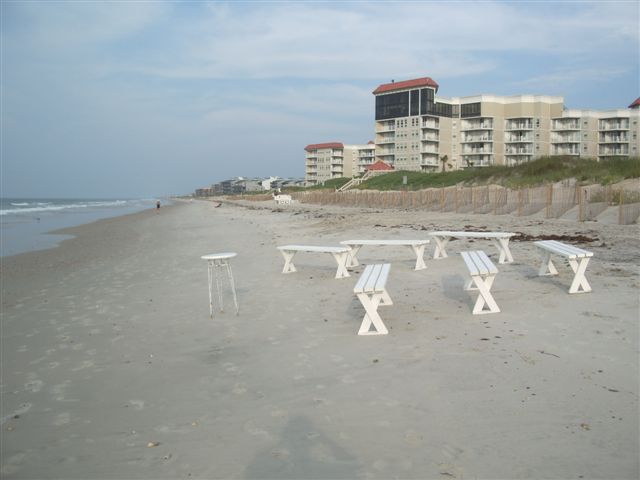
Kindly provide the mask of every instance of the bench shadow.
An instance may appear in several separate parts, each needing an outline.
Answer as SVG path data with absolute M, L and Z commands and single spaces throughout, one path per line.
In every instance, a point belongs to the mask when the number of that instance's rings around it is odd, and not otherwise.
M 468 301 L 469 297 L 468 292 L 464 290 L 466 280 L 461 274 L 451 274 L 442 276 L 441 279 L 442 291 L 446 297 L 457 301 L 464 302 Z
M 326 435 L 305 416 L 296 416 L 289 420 L 281 433 L 279 442 L 257 454 L 247 467 L 244 473 L 244 479 L 336 479 L 357 478 L 360 464 L 354 456 L 347 452 L 345 448 Z

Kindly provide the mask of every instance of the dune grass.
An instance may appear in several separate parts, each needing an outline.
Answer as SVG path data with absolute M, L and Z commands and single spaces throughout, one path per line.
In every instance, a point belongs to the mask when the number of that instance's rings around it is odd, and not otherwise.
M 640 158 L 613 158 L 601 161 L 568 157 L 545 157 L 513 167 L 499 166 L 470 168 L 449 172 L 428 173 L 404 171 L 398 171 L 374 177 L 355 188 L 382 190 L 416 190 L 433 187 L 444 187 L 459 184 L 474 185 L 497 184 L 512 188 L 537 185 L 574 178 L 581 183 L 611 184 L 630 178 L 640 178 Z M 403 179 L 406 175 L 408 184 L 403 185 Z

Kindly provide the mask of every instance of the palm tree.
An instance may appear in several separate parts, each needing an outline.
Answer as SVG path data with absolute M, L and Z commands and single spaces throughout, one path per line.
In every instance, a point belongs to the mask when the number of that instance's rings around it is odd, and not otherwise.
M 448 157 L 447 155 L 443 155 L 440 159 L 440 160 L 442 163 L 442 170 L 443 172 L 446 171 L 447 161 L 448 163 Z

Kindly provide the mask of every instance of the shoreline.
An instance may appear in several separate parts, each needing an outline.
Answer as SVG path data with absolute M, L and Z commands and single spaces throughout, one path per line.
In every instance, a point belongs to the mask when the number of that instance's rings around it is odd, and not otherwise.
M 57 248 L 2 258 L 2 475 L 11 478 L 535 478 L 635 478 L 638 473 L 638 334 L 640 242 L 637 225 L 622 226 L 543 219 L 309 205 L 275 206 L 273 202 L 223 201 L 220 209 L 208 201 L 177 201 L 156 213 L 147 210 L 62 230 L 75 235 Z M 483 249 L 495 259 L 495 248 L 485 241 L 451 241 L 448 259 L 432 260 L 433 244 L 425 252 L 426 270 L 414 271 L 413 253 L 399 248 L 362 249 L 360 262 L 389 261 L 392 265 L 387 288 L 395 304 L 378 309 L 390 333 L 379 337 L 356 336 L 364 311 L 352 292 L 362 267 L 352 270 L 349 278 L 337 280 L 331 256 L 297 255 L 298 273 L 282 274 L 283 260 L 275 246 L 292 243 L 334 245 L 347 238 L 426 238 L 426 231 L 484 228 L 533 235 L 547 234 L 582 235 L 595 241 L 580 245 L 595 253 L 586 273 L 594 292 L 569 296 L 570 270 L 561 264 L 559 278 L 537 277 L 539 254 L 527 240 L 511 242 L 515 263 L 500 266 L 492 292 L 502 311 L 491 315 L 471 315 L 474 297 L 463 290 L 465 273 L 459 250 Z M 232 263 L 240 309 L 238 317 L 228 310 L 209 319 L 206 263 L 199 256 L 227 250 L 239 253 Z
M 10 214 L 0 217 L 2 224 L 2 250 L 0 254 L 0 259 L 35 251 L 42 251 L 56 248 L 69 236 L 64 234 L 64 230 L 88 224 L 105 219 L 133 214 L 150 209 L 155 209 L 155 205 L 142 205 L 146 200 L 142 199 L 121 201 L 122 202 L 138 202 L 136 204 L 107 207 L 98 205 L 91 206 L 85 210 L 81 205 L 98 202 L 100 200 L 90 200 L 78 199 L 75 205 L 72 198 L 64 201 L 73 202 L 63 208 L 49 210 L 45 209 L 36 213 L 26 210 L 23 214 L 18 210 Z

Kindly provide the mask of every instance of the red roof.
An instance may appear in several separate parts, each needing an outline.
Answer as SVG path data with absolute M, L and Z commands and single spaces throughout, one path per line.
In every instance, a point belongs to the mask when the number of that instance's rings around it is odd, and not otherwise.
M 375 145 L 375 142 L 371 140 L 368 142 L 368 145 L 373 145 L 371 144 Z
M 366 170 L 385 171 L 390 171 L 394 170 L 394 167 L 389 165 L 386 163 L 382 161 L 378 161 L 373 164 L 366 167 Z
M 344 147 L 343 143 L 337 142 L 328 142 L 330 143 L 313 144 L 307 145 L 305 148 L 306 151 L 309 151 L 321 149 L 343 149 Z
M 430 87 L 434 88 L 437 92 L 439 86 L 434 80 L 428 77 L 425 77 L 416 79 L 385 84 L 379 86 L 373 91 L 373 95 L 398 90 L 421 87 Z
M 631 105 L 630 104 L 628 108 L 640 108 L 640 97 L 638 97 Z

